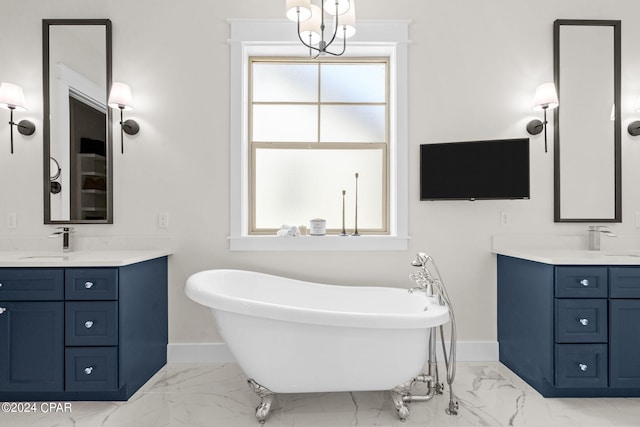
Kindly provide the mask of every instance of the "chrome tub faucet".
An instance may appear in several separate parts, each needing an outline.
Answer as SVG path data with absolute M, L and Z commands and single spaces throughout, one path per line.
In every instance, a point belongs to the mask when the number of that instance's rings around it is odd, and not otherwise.
M 434 276 L 427 266 L 430 261 L 433 261 L 431 257 L 422 252 L 417 254 L 415 259 L 411 263 L 412 266 L 420 268 L 420 271 L 416 272 L 410 274 L 410 279 L 414 282 L 416 286 L 408 290 L 411 294 L 417 290 L 422 291 L 428 296 L 436 296 L 438 299 L 438 304 L 441 306 L 445 305 L 439 278 Z

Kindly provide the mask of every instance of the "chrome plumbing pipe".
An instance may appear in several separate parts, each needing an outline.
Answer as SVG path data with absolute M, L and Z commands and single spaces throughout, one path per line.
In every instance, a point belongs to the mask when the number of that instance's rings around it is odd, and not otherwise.
M 427 391 L 427 395 L 417 395 L 411 394 L 403 396 L 402 400 L 407 403 L 414 402 L 422 402 L 431 400 L 436 394 L 434 384 L 434 378 L 430 375 L 419 375 L 412 380 L 411 384 L 418 382 L 422 382 L 428 384 Z
M 413 292 L 415 288 L 425 291 L 427 295 L 435 293 L 438 298 L 439 303 L 448 305 L 451 325 L 450 345 L 448 352 L 445 344 L 444 329 L 443 325 L 439 326 L 446 371 L 446 377 L 449 388 L 450 396 L 449 406 L 445 412 L 450 415 L 457 415 L 458 403 L 455 398 L 452 385 L 455 378 L 456 370 L 456 345 L 457 337 L 455 316 L 448 293 L 443 281 L 437 265 L 431 256 L 429 256 L 424 253 L 418 253 L 415 260 L 411 263 L 413 266 L 421 268 L 421 273 L 410 275 L 410 278 L 416 283 L 417 287 L 408 291 Z M 435 348 L 434 348 L 437 331 L 430 335 L 430 347 L 429 351 L 430 362 L 435 362 Z M 437 363 L 436 366 L 436 382 L 433 387 L 429 387 L 429 394 L 432 391 L 437 394 L 441 394 L 442 387 L 437 383 Z M 435 275 L 430 271 L 427 265 L 430 261 L 435 271 Z M 411 400 L 431 399 L 426 397 L 416 396 Z M 429 374 L 433 374 L 430 363 L 429 370 Z
M 403 397 L 403 401 L 407 403 L 416 402 L 422 402 L 431 400 L 435 395 L 435 393 L 434 389 L 430 389 L 428 394 L 426 395 L 411 395 L 405 396 Z
M 409 386 L 409 391 L 414 383 L 421 382 L 427 384 L 427 394 L 423 395 L 418 395 L 410 394 L 403 396 L 402 400 L 407 403 L 414 402 L 422 402 L 431 400 L 437 393 L 437 374 L 436 351 L 436 344 L 437 332 L 436 328 L 431 328 L 430 332 L 429 341 L 428 372 L 428 374 L 421 374 L 412 379 Z M 436 376 L 434 378 L 434 371 Z

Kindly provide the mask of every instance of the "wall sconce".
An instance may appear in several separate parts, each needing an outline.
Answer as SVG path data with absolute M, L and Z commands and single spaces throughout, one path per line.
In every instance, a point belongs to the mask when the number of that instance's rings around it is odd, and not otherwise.
M 6 109 L 10 109 L 10 121 L 9 121 L 11 132 L 11 154 L 14 154 L 13 145 L 13 126 L 17 126 L 19 133 L 26 135 L 32 135 L 35 131 L 36 128 L 34 123 L 28 120 L 22 120 L 18 123 L 13 122 L 13 114 L 14 110 L 21 111 L 26 111 L 23 92 L 21 87 L 10 83 L 0 83 L 0 107 Z
M 120 110 L 121 142 L 121 153 L 124 153 L 123 144 L 123 133 L 127 133 L 129 135 L 136 135 L 139 131 L 140 128 L 138 124 L 135 120 L 129 119 L 123 122 L 123 111 L 125 110 L 129 111 L 133 110 L 133 100 L 131 91 L 129 86 L 120 82 L 113 82 L 112 85 L 108 101 L 109 107 Z
M 537 119 L 531 120 L 526 127 L 528 133 L 532 135 L 536 135 L 540 133 L 544 130 L 545 148 L 545 154 L 547 151 L 547 133 L 546 129 L 547 121 L 547 110 L 557 108 L 559 104 L 556 89 L 554 83 L 545 83 L 538 86 L 536 89 L 534 97 L 534 103 L 532 109 L 534 111 L 544 111 L 544 121 L 542 122 Z
M 628 125 L 628 133 L 632 136 L 639 136 L 640 134 L 640 120 L 635 120 L 637 121 L 634 121 Z M 636 112 L 640 112 L 640 99 L 639 97 L 636 107 Z

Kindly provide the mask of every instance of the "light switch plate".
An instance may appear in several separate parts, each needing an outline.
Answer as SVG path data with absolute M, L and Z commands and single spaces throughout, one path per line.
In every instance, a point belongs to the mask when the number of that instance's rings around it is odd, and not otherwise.
M 16 229 L 17 227 L 17 216 L 15 212 L 11 212 L 7 214 L 7 228 L 10 229 Z
M 167 212 L 159 212 L 158 215 L 158 228 L 161 229 L 168 229 L 169 227 L 169 213 Z
M 509 225 L 510 220 L 510 216 L 509 212 L 502 211 L 501 213 L 500 211 L 500 225 L 501 227 L 505 227 Z

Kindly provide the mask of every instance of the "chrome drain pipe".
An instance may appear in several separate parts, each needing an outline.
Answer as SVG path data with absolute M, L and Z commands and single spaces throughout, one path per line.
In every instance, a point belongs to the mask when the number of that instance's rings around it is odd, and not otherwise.
M 458 403 L 453 390 L 453 384 L 456 373 L 456 353 L 457 335 L 455 314 L 445 285 L 435 260 L 430 256 L 423 253 L 418 253 L 415 260 L 410 264 L 421 269 L 419 273 L 414 273 L 409 276 L 417 286 L 408 291 L 421 290 L 428 295 L 437 297 L 440 305 L 447 305 L 451 324 L 450 333 L 450 343 L 448 352 L 445 343 L 444 325 L 439 326 L 443 355 L 446 371 L 446 378 L 450 395 L 449 405 L 445 412 L 450 415 L 458 415 Z M 431 365 L 435 365 L 435 384 L 430 383 L 427 396 L 406 396 L 415 401 L 428 400 L 433 396 L 427 398 L 431 393 L 442 394 L 443 385 L 438 383 L 437 363 L 435 356 L 435 342 L 437 338 L 437 331 L 434 327 L 431 332 L 429 340 L 429 374 L 434 375 Z M 428 266 L 430 262 L 434 268 L 432 272 Z
M 431 400 L 436 394 L 442 394 L 438 391 L 441 389 L 438 385 L 438 375 L 435 350 L 436 342 L 437 330 L 433 327 L 430 332 L 429 345 L 428 374 L 421 374 L 412 379 L 409 386 L 409 391 L 415 383 L 422 383 L 427 384 L 427 393 L 423 395 L 410 394 L 410 392 L 402 397 L 403 402 L 409 403 L 412 402 L 423 402 Z

